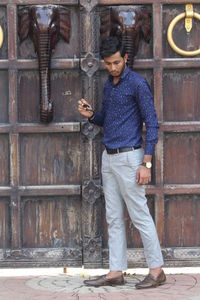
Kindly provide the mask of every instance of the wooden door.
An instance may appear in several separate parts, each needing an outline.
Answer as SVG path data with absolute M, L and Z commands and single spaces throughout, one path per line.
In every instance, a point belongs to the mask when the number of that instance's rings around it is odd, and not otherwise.
M 105 219 L 104 200 L 101 183 L 101 145 L 102 131 L 80 116 L 77 110 L 77 100 L 83 96 L 98 110 L 101 106 L 103 84 L 107 75 L 103 63 L 99 58 L 99 43 L 101 16 L 102 12 L 109 7 L 120 10 L 123 6 L 138 9 L 143 6 L 150 10 L 152 30 L 149 44 L 141 39 L 133 68 L 147 78 L 154 94 L 155 104 L 160 125 L 159 140 L 155 153 L 153 167 L 153 179 L 147 189 L 148 205 L 156 225 L 166 265 L 171 266 L 199 265 L 200 249 L 200 118 L 200 57 L 182 57 L 173 51 L 167 42 L 167 29 L 172 19 L 185 10 L 186 1 L 144 0 L 98 0 L 59 0 L 55 1 L 17 0 L 0 0 L 0 24 L 4 33 L 4 40 L 0 52 L 0 266 L 55 266 L 64 265 L 102 267 L 108 266 L 107 226 Z M 54 105 L 54 117 L 52 123 L 45 125 L 40 123 L 39 114 L 39 78 L 37 57 L 30 37 L 21 44 L 18 37 L 18 12 L 23 5 L 45 4 L 65 5 L 70 11 L 71 19 L 71 32 L 69 45 L 60 39 L 52 55 L 51 66 L 51 88 Z M 126 211 L 128 251 L 127 250 L 129 266 L 145 266 L 141 240 L 137 231 L 132 225 Z M 178 23 L 174 30 L 174 40 L 182 49 L 191 50 L 199 48 L 200 22 L 193 18 L 193 28 L 190 34 L 186 34 L 183 20 Z M 195 11 L 200 13 L 199 1 L 192 1 Z

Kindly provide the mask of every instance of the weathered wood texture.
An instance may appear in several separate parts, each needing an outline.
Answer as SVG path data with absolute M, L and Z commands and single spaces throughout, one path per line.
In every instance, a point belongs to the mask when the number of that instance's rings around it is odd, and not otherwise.
M 0 266 L 39 266 L 82 265 L 96 267 L 108 266 L 107 229 L 101 183 L 101 155 L 103 148 L 101 144 L 102 131 L 80 116 L 77 110 L 77 100 L 84 96 L 98 111 L 101 107 L 103 86 L 107 76 L 102 60 L 99 59 L 100 15 L 109 5 L 120 10 L 125 5 L 131 9 L 145 5 L 152 14 L 151 22 L 152 28 L 150 43 L 146 43 L 141 39 L 133 68 L 146 78 L 153 92 L 156 109 L 160 125 L 159 140 L 153 161 L 152 181 L 147 190 L 148 205 L 156 226 L 162 247 L 166 265 L 174 266 L 199 265 L 200 251 L 199 227 L 200 179 L 200 57 L 184 58 L 174 52 L 167 43 L 167 27 L 175 16 L 184 11 L 187 0 L 138 0 L 137 4 L 131 0 L 96 0 L 92 1 L 80 0 L 54 0 L 53 4 L 68 6 L 71 16 L 71 35 L 69 45 L 60 39 L 52 55 L 51 87 L 54 104 L 54 118 L 52 123 L 47 126 L 39 123 L 39 81 L 38 64 L 32 41 L 28 39 L 19 44 L 17 21 L 18 8 L 24 5 L 38 4 L 37 0 L 0 0 L 0 23 L 4 32 L 4 42 L 0 51 Z M 129 266 L 145 266 L 145 260 L 141 250 L 142 244 L 137 230 L 133 227 L 126 210 L 125 217 L 127 232 L 128 258 Z M 178 46 L 186 50 L 192 50 L 199 47 L 199 21 L 193 19 L 193 28 L 190 34 L 186 34 L 183 19 L 175 27 L 173 37 Z M 193 0 L 194 10 L 200 13 L 199 0 Z M 41 0 L 40 5 L 52 4 L 52 1 Z
M 10 211 L 10 207 L 9 198 L 1 197 L 0 200 L 0 248 L 4 249 L 9 248 L 10 248 L 11 244 L 11 234 L 10 236 L 11 230 Z
M 81 221 L 80 216 L 81 214 L 80 197 L 60 197 L 32 197 L 22 198 L 21 208 L 22 212 L 22 246 L 25 248 L 48 248 L 67 247 L 72 248 L 81 247 Z

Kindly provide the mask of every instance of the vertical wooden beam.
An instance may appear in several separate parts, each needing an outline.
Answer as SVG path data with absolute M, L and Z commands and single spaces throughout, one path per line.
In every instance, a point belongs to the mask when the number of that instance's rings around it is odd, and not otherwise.
M 96 136 L 99 132 L 99 128 L 88 122 L 82 123 L 82 132 L 84 141 L 82 144 L 83 162 L 82 183 L 82 195 L 83 199 L 82 204 L 82 219 L 83 227 L 82 225 L 83 243 L 83 262 L 85 266 L 100 267 L 102 266 L 102 255 L 101 218 L 100 214 L 101 208 L 101 190 L 100 177 L 94 179 L 95 159 L 95 142 Z M 92 1 L 80 0 L 81 10 L 81 35 L 81 59 L 82 79 L 82 96 L 85 97 L 94 109 L 94 99 L 98 97 L 96 93 L 97 78 L 95 74 L 99 67 L 99 62 L 95 55 L 98 49 L 95 49 L 95 42 L 97 38 L 94 33 L 95 32 L 94 27 L 99 25 L 95 21 L 95 6 L 98 2 L 96 0 Z M 100 148 L 98 152 L 100 152 Z
M 19 178 L 19 135 L 11 130 L 9 138 L 10 146 L 10 184 L 12 189 L 11 194 L 10 204 L 11 210 L 11 247 L 13 249 L 19 249 L 21 245 L 20 244 L 21 235 L 20 224 L 20 199 L 18 194 Z M 17 70 L 13 69 L 13 61 L 17 61 L 17 6 L 10 3 L 7 7 L 8 34 L 8 48 L 9 70 L 9 121 L 13 129 L 18 120 L 17 89 Z
M 153 3 L 153 37 L 154 45 L 153 49 L 154 57 L 154 99 L 158 118 L 160 125 L 163 121 L 163 86 L 162 81 L 163 73 L 162 64 L 161 64 L 163 52 L 162 41 L 162 4 L 158 3 Z M 155 218 L 158 235 L 161 244 L 163 244 L 164 238 L 164 205 L 163 182 L 163 133 L 159 131 L 159 140 L 155 152 L 155 164 L 156 184 L 160 189 L 160 194 L 155 196 Z

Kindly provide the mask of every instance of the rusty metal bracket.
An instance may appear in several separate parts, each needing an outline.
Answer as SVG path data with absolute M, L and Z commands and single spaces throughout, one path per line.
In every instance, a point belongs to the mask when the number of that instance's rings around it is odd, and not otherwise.
M 3 30 L 1 26 L 0 27 L 0 48 L 1 48 L 3 43 L 4 37 Z
M 88 53 L 85 58 L 81 59 L 81 69 L 85 72 L 86 72 L 89 77 L 92 77 L 94 73 L 98 70 L 99 65 L 99 61 L 94 57 L 92 53 Z
M 180 14 L 173 19 L 170 24 L 168 28 L 167 36 L 169 44 L 174 51 L 179 54 L 183 56 L 187 56 L 187 57 L 191 56 L 195 56 L 200 54 L 200 49 L 199 49 L 192 51 L 187 51 L 183 50 L 176 46 L 176 45 L 173 40 L 172 34 L 175 26 L 180 20 L 185 18 L 190 21 L 185 21 L 185 24 L 187 32 L 189 33 L 192 28 L 192 19 L 193 17 L 199 20 L 200 22 L 200 14 L 197 13 L 193 11 L 193 6 L 192 4 L 188 4 L 187 6 L 186 4 L 186 12 Z
M 97 126 L 89 122 L 85 122 L 81 124 L 81 131 L 83 135 L 87 137 L 88 140 L 93 140 L 100 132 L 100 128 Z

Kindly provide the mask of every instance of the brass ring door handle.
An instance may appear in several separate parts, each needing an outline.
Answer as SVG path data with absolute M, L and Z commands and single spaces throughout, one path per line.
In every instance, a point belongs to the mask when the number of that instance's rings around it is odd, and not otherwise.
M 175 26 L 180 20 L 188 16 L 187 15 L 186 13 L 182 13 L 173 19 L 168 28 L 167 37 L 168 37 L 168 41 L 172 49 L 179 54 L 183 56 L 187 56 L 187 57 L 191 56 L 195 56 L 200 54 L 200 48 L 197 50 L 191 51 L 187 51 L 180 49 L 182 48 L 177 47 L 173 40 L 172 34 Z M 193 14 L 192 16 L 200 21 L 200 14 L 193 12 Z
M 3 41 L 3 31 L 1 25 L 0 27 L 0 49 L 2 47 Z

